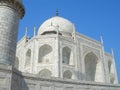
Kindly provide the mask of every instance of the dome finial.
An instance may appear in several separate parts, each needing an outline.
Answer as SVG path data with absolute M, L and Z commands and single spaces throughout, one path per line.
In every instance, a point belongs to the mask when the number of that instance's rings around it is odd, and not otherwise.
M 59 13 L 57 8 L 56 12 L 56 16 L 59 16 Z

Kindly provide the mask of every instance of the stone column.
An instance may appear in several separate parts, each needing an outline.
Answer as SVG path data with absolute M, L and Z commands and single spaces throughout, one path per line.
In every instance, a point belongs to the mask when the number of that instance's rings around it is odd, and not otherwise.
M 24 16 L 25 12 L 24 6 L 22 5 L 22 1 L 20 0 L 0 0 L 0 63 L 4 64 L 13 65 L 14 65 L 15 58 L 16 48 L 17 39 L 18 33 L 19 20 Z

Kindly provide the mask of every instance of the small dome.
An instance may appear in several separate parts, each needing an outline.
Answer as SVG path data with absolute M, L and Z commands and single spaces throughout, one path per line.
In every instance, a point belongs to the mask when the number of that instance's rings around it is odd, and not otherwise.
M 59 30 L 60 33 L 65 34 L 63 33 L 72 34 L 74 27 L 74 25 L 68 20 L 64 18 L 58 16 L 54 16 L 56 17 L 53 17 L 45 21 L 40 27 L 38 31 L 38 34 L 42 34 L 48 31 L 48 32 L 51 31 L 55 31 Z

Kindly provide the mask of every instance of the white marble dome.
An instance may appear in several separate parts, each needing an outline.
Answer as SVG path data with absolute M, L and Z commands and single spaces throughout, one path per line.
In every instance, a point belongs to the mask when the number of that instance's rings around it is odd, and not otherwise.
M 48 31 L 48 32 L 51 31 L 55 31 L 59 30 L 59 32 L 63 34 L 63 33 L 72 34 L 73 33 L 74 25 L 68 20 L 64 18 L 59 16 L 54 16 L 56 17 L 53 17 L 45 21 L 40 27 L 38 31 L 38 35 L 40 35 Z M 52 30 L 51 28 L 52 26 Z M 54 26 L 54 30 L 53 28 Z

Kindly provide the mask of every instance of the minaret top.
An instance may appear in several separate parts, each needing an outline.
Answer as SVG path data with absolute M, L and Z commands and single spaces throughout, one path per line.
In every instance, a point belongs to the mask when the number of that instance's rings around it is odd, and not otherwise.
M 28 36 L 28 27 L 26 27 L 25 30 L 25 36 Z
M 103 36 L 100 36 L 101 41 L 102 45 L 103 43 L 104 45 Z
M 24 17 L 25 11 L 25 9 L 22 3 L 22 0 L 0 0 L 0 6 L 6 6 L 14 8 L 17 12 L 18 10 L 19 16 L 20 18 Z
M 111 48 L 111 52 L 114 57 L 114 52 L 113 48 Z

